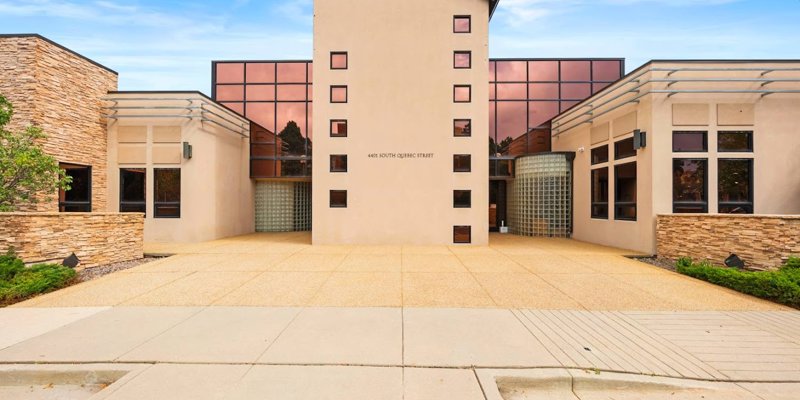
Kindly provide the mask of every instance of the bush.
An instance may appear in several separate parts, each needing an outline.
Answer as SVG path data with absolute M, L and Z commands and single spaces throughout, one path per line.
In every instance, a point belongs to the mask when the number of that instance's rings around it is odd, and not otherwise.
M 25 299 L 34 295 L 45 293 L 68 285 L 76 276 L 75 271 L 67 267 L 54 264 L 38 264 L 26 269 L 22 261 L 10 252 L 0 258 L 0 304 L 7 304 Z
M 789 262 L 776 271 L 745 271 L 722 267 L 715 267 L 706 262 L 696 263 L 681 258 L 676 264 L 677 272 L 700 279 L 744 293 L 790 306 L 796 308 L 800 308 L 800 269 L 797 265 L 800 260 L 791 257 Z

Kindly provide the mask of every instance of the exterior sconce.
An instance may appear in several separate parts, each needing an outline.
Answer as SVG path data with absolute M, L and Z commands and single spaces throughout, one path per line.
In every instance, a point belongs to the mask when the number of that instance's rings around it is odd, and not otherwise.
M 192 149 L 193 149 L 192 145 L 187 142 L 183 142 L 183 157 L 188 160 L 192 158 Z
M 637 150 L 646 147 L 646 132 L 645 132 L 638 129 L 634 130 L 633 138 L 634 142 L 634 149 Z

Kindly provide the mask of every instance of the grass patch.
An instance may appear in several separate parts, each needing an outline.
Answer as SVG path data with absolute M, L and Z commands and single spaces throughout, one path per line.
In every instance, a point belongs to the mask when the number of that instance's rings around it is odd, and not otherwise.
M 76 272 L 70 268 L 55 264 L 40 264 L 30 267 L 26 267 L 21 259 L 17 258 L 13 251 L 0 256 L 0 305 L 8 305 L 36 295 L 52 291 L 68 285 L 76 278 Z
M 690 258 L 682 258 L 677 261 L 676 266 L 678 272 L 686 275 L 735 290 L 744 293 L 800 309 L 800 258 L 790 257 L 786 264 L 775 271 L 746 271 L 723 267 L 716 267 L 707 262 L 694 263 Z

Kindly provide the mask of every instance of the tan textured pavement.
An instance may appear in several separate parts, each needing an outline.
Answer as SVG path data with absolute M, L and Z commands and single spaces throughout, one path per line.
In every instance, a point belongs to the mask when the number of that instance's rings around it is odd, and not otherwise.
M 521 308 L 556 310 L 637 310 L 644 311 L 699 310 L 786 310 L 780 306 L 623 257 L 630 252 L 566 239 L 533 238 L 495 234 L 490 237 L 490 246 L 311 246 L 309 233 L 263 233 L 195 244 L 146 244 L 146 252 L 175 255 L 36 298 L 18 305 L 24 307 L 120 306 L 260 306 Z

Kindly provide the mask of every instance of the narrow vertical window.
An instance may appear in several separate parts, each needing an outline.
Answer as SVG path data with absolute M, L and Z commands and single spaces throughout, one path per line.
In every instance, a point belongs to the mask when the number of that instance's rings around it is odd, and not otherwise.
M 453 101 L 456 103 L 467 103 L 471 102 L 471 85 L 454 85 L 453 94 Z
M 467 154 L 457 154 L 453 156 L 453 172 L 471 172 L 471 155 Z
M 181 170 L 178 168 L 171 168 L 167 169 L 154 169 L 154 218 L 180 218 L 181 204 Z
M 71 164 L 62 163 L 58 165 L 65 171 L 66 175 L 72 178 L 69 190 L 59 190 L 59 212 L 91 212 L 92 207 L 91 198 L 91 188 L 92 184 L 91 173 L 91 167 Z
M 330 86 L 330 103 L 348 103 L 348 86 L 338 85 L 336 86 Z
M 335 70 L 344 70 L 348 69 L 348 52 L 330 52 L 330 69 Z
M 704 213 L 708 212 L 707 180 L 708 176 L 706 159 L 673 159 L 673 213 Z
M 471 208 L 471 190 L 453 190 L 453 208 Z
M 453 226 L 453 242 L 456 244 L 471 244 L 471 226 Z
M 608 219 L 608 201 L 609 195 L 608 190 L 609 186 L 608 175 L 608 167 L 591 170 L 591 218 Z
M 635 221 L 637 218 L 637 173 L 636 162 L 615 165 L 615 220 L 624 220 Z
M 137 212 L 146 213 L 146 199 L 145 195 L 146 179 L 146 170 L 143 168 L 120 168 L 120 187 L 119 212 Z
M 347 190 L 330 190 L 330 197 L 329 204 L 331 208 L 347 208 Z
M 347 137 L 347 128 L 348 124 L 347 120 L 330 120 L 330 137 Z
M 718 159 L 718 183 L 719 213 L 734 214 L 751 214 L 754 212 L 753 201 L 753 159 Z
M 347 172 L 348 168 L 347 163 L 347 155 L 330 155 L 330 172 Z
M 454 51 L 454 69 L 471 69 L 471 51 Z
M 471 119 L 454 119 L 453 135 L 456 137 L 467 137 L 471 136 Z
M 453 19 L 453 33 L 471 33 L 471 16 L 467 15 L 456 15 Z

